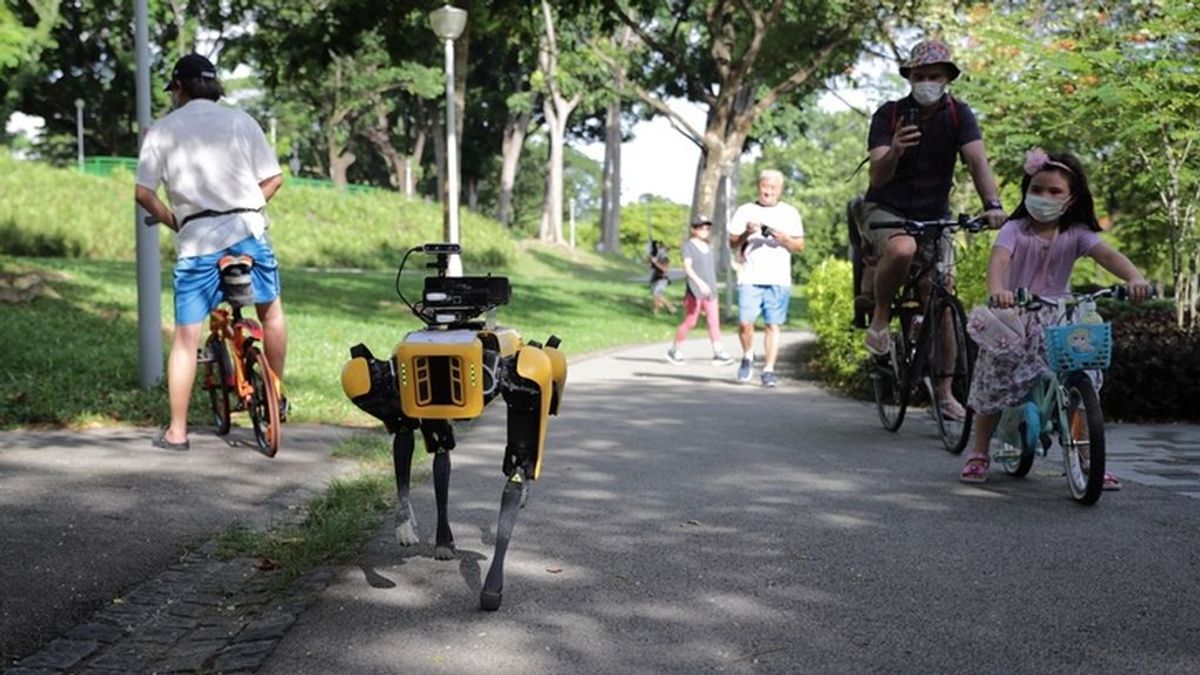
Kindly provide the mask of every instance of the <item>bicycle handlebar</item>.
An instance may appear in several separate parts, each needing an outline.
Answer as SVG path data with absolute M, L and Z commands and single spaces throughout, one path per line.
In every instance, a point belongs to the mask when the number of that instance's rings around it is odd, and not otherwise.
M 1073 293 L 1058 299 L 1046 298 L 1030 292 L 1028 288 L 1020 287 L 1014 290 L 1014 306 L 1025 309 L 1037 309 L 1046 304 L 1056 304 L 1061 301 L 1065 305 L 1069 307 L 1104 297 L 1110 297 L 1119 301 L 1128 301 L 1131 295 L 1127 285 L 1117 284 L 1089 293 Z M 1158 296 L 1152 288 L 1146 299 L 1154 298 Z M 989 298 L 989 307 L 992 302 Z
M 973 233 L 979 232 L 987 227 L 987 220 L 982 216 L 971 217 L 962 212 L 956 219 L 938 219 L 926 221 L 907 219 L 869 223 L 868 229 L 872 230 L 885 229 L 904 229 L 906 233 L 912 236 L 918 236 L 930 231 L 939 231 L 955 229 L 963 229 Z

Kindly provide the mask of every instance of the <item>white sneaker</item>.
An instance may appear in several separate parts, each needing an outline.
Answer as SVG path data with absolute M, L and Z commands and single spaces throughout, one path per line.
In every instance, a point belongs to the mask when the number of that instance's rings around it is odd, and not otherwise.
M 722 350 L 714 354 L 712 358 L 712 364 L 716 366 L 731 365 L 736 360 L 729 354 Z
M 677 365 L 683 364 L 684 360 L 683 358 L 676 349 L 673 348 L 667 351 L 666 358 L 670 363 Z

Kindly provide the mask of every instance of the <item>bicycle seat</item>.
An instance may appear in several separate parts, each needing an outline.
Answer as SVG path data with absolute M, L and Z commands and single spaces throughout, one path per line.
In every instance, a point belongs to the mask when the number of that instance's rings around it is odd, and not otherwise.
M 225 298 L 233 306 L 246 306 L 254 303 L 254 294 L 252 285 L 251 270 L 254 261 L 248 256 L 234 256 L 228 255 L 221 258 L 218 263 L 221 288 Z

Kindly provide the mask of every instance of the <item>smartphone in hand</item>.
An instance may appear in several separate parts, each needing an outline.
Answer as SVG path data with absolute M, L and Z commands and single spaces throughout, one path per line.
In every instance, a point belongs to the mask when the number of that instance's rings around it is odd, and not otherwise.
M 919 126 L 919 111 L 916 107 L 912 107 L 904 112 L 902 126 Z

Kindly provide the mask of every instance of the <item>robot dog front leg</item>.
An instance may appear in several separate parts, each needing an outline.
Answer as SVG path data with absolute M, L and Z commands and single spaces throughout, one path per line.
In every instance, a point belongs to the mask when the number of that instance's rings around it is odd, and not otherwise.
M 449 524 L 448 507 L 449 482 L 451 470 L 450 452 L 456 444 L 450 422 L 443 420 L 423 420 L 421 428 L 427 451 L 434 453 L 433 472 L 437 519 L 434 558 L 440 560 L 449 560 L 455 558 L 455 550 L 452 532 Z

